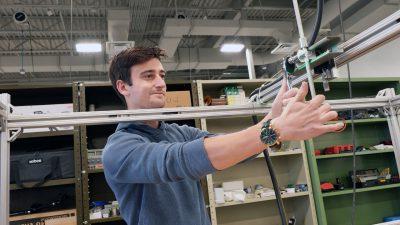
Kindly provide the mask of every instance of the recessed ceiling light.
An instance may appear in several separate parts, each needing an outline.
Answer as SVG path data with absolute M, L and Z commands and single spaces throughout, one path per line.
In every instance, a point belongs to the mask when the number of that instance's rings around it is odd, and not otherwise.
M 225 43 L 227 44 L 223 44 L 220 49 L 221 52 L 236 53 L 242 51 L 244 47 L 244 45 L 239 43 Z
M 21 75 L 25 75 L 26 72 L 22 67 L 19 72 Z
M 76 46 L 76 50 L 77 52 L 88 53 L 100 52 L 102 51 L 102 47 L 100 43 L 77 43 Z

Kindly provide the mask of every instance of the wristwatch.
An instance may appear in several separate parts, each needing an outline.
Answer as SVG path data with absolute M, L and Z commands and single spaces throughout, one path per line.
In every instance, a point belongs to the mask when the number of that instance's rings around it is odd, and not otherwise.
M 269 148 L 274 149 L 280 149 L 281 147 L 281 142 L 279 134 L 276 129 L 274 129 L 271 123 L 272 120 L 270 119 L 266 121 L 265 121 L 262 126 L 260 136 L 261 141 L 269 147 Z

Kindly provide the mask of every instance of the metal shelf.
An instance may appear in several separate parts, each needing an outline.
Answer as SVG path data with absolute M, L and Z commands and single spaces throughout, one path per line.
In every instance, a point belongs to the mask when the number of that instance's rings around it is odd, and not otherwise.
M 365 150 L 360 152 L 356 152 L 356 156 L 366 155 L 377 154 L 390 153 L 394 152 L 394 149 L 385 149 L 381 150 Z M 342 154 L 338 154 L 320 155 L 316 156 L 316 159 L 324 159 L 335 158 L 348 157 L 352 157 L 353 155 L 353 153 L 340 153 Z
M 28 138 L 43 137 L 60 136 L 73 135 L 74 130 L 64 130 L 60 131 L 51 131 L 37 132 L 27 133 L 23 133 L 18 137 L 21 138 Z
M 356 193 L 372 191 L 383 190 L 387 189 L 396 188 L 400 187 L 400 183 L 395 183 L 397 184 L 393 184 L 377 186 L 365 188 L 358 188 L 356 189 Z M 337 191 L 325 193 L 322 194 L 323 197 L 328 197 L 335 196 L 339 195 L 352 194 L 353 190 L 351 189 L 347 189 L 345 190 Z
M 89 169 L 88 172 L 89 174 L 98 173 L 102 173 L 105 171 L 102 169 Z
M 68 178 L 66 179 L 50 180 L 45 183 L 39 187 L 57 186 L 62 185 L 72 184 L 75 184 L 75 178 Z M 27 187 L 23 188 L 18 187 L 16 184 L 10 184 L 10 190 L 16 190 L 28 188 L 34 188 L 33 185 L 37 183 L 38 182 L 27 182 L 22 184 Z
M 231 202 L 219 204 L 216 204 L 215 208 L 216 207 L 223 207 L 237 205 L 247 204 L 251 203 L 267 201 L 274 200 L 276 199 L 276 196 L 274 195 L 272 196 L 271 196 L 260 198 L 249 198 L 247 199 L 243 202 Z M 299 192 L 291 194 L 282 194 L 282 198 L 292 198 L 309 195 L 309 192 L 307 191 L 303 191 L 305 192 Z
M 372 123 L 387 122 L 387 119 L 385 118 L 369 118 L 367 119 L 356 119 L 354 120 L 354 124 L 359 124 Z M 351 124 L 351 120 L 345 120 L 346 125 L 347 124 Z M 330 122 L 327 124 L 332 124 L 337 122 L 339 121 L 332 121 L 334 122 Z
M 93 219 L 89 221 L 90 224 L 99 223 L 103 223 L 115 221 L 119 221 L 122 220 L 122 217 L 118 216 L 112 216 L 114 217 L 105 218 L 97 219 Z
M 270 157 L 284 156 L 291 155 L 300 155 L 304 152 L 303 151 L 302 149 L 297 149 L 295 150 L 290 150 L 274 152 L 269 152 Z M 262 153 L 261 153 L 255 158 L 264 158 L 264 154 Z

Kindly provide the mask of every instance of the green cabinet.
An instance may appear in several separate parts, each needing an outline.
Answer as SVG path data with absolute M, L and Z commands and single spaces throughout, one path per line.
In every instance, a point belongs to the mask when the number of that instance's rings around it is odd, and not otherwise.
M 346 120 L 347 127 L 346 130 L 340 133 L 332 133 L 326 134 L 306 142 L 311 177 L 313 183 L 315 203 L 318 217 L 318 223 L 321 225 L 338 225 L 351 224 L 352 213 L 353 195 L 352 182 L 349 176 L 349 172 L 353 170 L 353 153 L 347 153 L 320 155 L 315 155 L 315 151 L 320 151 L 328 147 L 338 145 L 352 144 L 353 140 L 352 125 L 350 120 Z M 381 222 L 384 217 L 400 215 L 400 183 L 393 183 L 389 182 L 386 184 L 362 188 L 356 188 L 355 205 L 355 224 L 360 225 L 374 224 Z M 354 119 L 354 131 L 355 146 L 363 146 L 368 147 L 376 145 L 383 141 L 389 141 L 392 139 L 386 118 L 365 118 L 365 119 Z M 398 169 L 396 165 L 396 160 L 394 152 L 399 150 L 392 148 L 384 148 L 377 150 L 367 150 L 356 152 L 355 160 L 356 170 L 377 169 L 381 171 L 386 168 L 389 168 L 392 175 L 398 175 Z M 352 78 L 352 85 L 353 97 L 357 98 L 364 97 L 375 97 L 379 90 L 387 88 L 395 88 L 397 93 L 399 85 L 399 80 L 393 78 L 371 79 L 362 79 Z M 331 91 L 324 93 L 320 82 L 316 82 L 316 91 L 326 96 L 328 100 L 341 99 L 349 98 L 349 93 L 348 84 L 346 79 L 337 79 L 330 83 Z M 320 186 L 320 182 L 327 182 L 336 183 L 337 177 L 345 185 L 344 190 L 336 190 L 328 192 L 322 192 Z

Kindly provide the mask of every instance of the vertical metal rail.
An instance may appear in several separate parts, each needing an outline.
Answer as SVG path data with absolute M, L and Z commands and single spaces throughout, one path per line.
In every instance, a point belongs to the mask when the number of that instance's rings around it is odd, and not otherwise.
M 327 220 L 325 208 L 322 193 L 320 186 L 320 181 L 317 162 L 314 152 L 315 149 L 313 139 L 308 140 L 304 141 L 305 145 L 305 148 L 308 160 L 309 170 L 313 192 L 314 198 L 314 205 L 315 203 L 318 225 L 327 225 Z
M 80 140 L 81 162 L 81 168 L 82 188 L 83 220 L 83 224 L 90 224 L 90 217 L 89 206 L 90 202 L 89 193 L 89 183 L 88 164 L 87 141 L 87 125 L 79 125 Z M 84 82 L 78 83 L 79 101 L 79 112 L 86 112 L 86 88 Z
M 292 0 L 293 4 L 296 18 L 297 25 L 299 33 L 299 40 L 301 51 L 303 51 L 304 55 L 306 69 L 307 73 L 308 83 L 312 99 L 316 96 L 316 95 L 313 78 L 313 73 L 311 70 L 309 59 L 308 50 L 308 45 L 306 37 L 304 36 L 304 32 L 301 19 L 299 7 L 297 0 Z
M 396 113 L 393 117 L 393 123 L 395 124 L 394 126 L 396 127 L 395 132 L 395 138 L 398 144 L 398 146 L 395 146 L 394 152 L 396 160 L 397 168 L 398 171 L 400 171 L 400 122 L 399 113 L 398 111 L 400 106 L 398 105 L 396 105 L 394 109 L 393 107 L 393 111 Z
M 0 159 L 0 225 L 9 225 L 9 209 L 10 197 L 9 193 L 10 189 L 9 185 L 10 183 L 9 173 L 10 149 L 9 137 L 10 137 L 9 131 L 7 125 L 7 117 L 10 112 L 10 94 L 0 94 L 0 101 L 5 107 L 4 109 L 0 109 L 5 113 L 4 117 L 0 118 L 2 123 L 1 126 Z
M 400 170 L 400 127 L 397 113 L 394 107 L 399 107 L 397 106 L 393 106 L 391 103 L 388 109 L 388 124 L 391 132 L 392 140 L 394 147 L 394 152 L 396 161 L 397 169 Z
M 394 153 L 396 162 L 397 169 L 400 170 L 400 127 L 398 115 L 398 110 L 400 106 L 400 105 L 396 105 L 396 103 L 393 104 L 392 100 L 390 100 L 396 96 L 395 90 L 393 89 L 384 89 L 387 90 L 385 96 L 387 96 L 391 98 L 388 102 L 388 106 L 383 108 L 387 117 L 388 126 L 394 149 Z
M 73 131 L 73 147 L 74 153 L 75 175 L 75 198 L 77 214 L 77 224 L 83 224 L 83 202 L 82 197 L 83 199 L 82 192 L 82 174 L 81 172 L 82 168 L 82 164 L 81 160 L 82 158 L 81 154 L 80 137 L 80 126 L 74 126 Z M 79 102 L 80 104 L 79 83 L 73 83 L 72 88 L 73 106 L 74 112 L 79 112 L 80 107 Z

